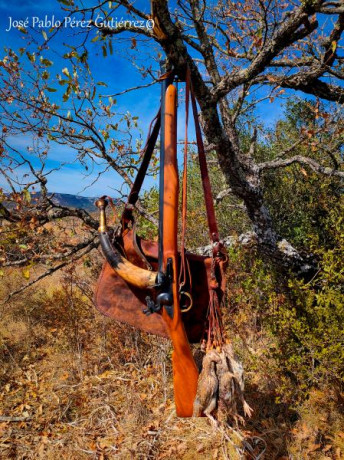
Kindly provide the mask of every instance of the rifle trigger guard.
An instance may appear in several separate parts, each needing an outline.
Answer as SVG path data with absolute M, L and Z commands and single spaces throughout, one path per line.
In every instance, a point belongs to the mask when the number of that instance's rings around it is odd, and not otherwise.
M 160 311 L 163 306 L 168 314 L 172 320 L 174 314 L 173 297 L 172 287 L 173 279 L 173 270 L 172 259 L 168 257 L 166 268 L 166 273 L 158 272 L 156 283 L 154 288 L 158 290 L 158 293 L 156 297 L 156 304 L 150 296 L 146 297 L 147 308 L 142 312 L 148 316 L 153 313 L 156 313 Z
M 157 301 L 161 303 L 159 304 L 164 306 L 167 313 L 171 319 L 173 319 L 174 313 L 173 290 L 172 292 L 173 276 L 173 263 L 172 258 L 168 258 L 167 260 L 165 278 L 165 284 L 164 288 L 161 293 L 157 297 Z

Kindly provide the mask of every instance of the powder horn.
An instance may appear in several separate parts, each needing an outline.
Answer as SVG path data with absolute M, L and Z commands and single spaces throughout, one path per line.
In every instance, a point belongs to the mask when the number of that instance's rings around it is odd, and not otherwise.
M 108 231 L 106 223 L 106 209 L 108 202 L 105 197 L 102 197 L 95 202 L 100 212 L 100 224 L 98 229 L 100 242 L 104 256 L 109 264 L 122 279 L 128 283 L 140 289 L 153 288 L 156 283 L 157 273 L 136 266 L 127 260 L 112 243 Z

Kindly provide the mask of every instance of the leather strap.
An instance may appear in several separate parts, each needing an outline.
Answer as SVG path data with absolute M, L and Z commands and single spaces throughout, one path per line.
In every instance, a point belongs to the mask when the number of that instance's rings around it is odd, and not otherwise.
M 200 169 L 208 222 L 210 237 L 213 242 L 219 242 L 219 236 L 215 213 L 211 188 L 208 170 L 200 126 L 198 118 L 196 100 L 193 91 L 191 82 L 189 69 L 187 69 L 186 82 L 186 121 L 185 132 L 184 155 L 183 191 L 182 222 L 182 248 L 184 248 L 185 240 L 187 205 L 187 145 L 188 143 L 187 136 L 189 105 L 189 99 L 191 94 L 191 99 L 199 157 Z M 123 228 L 127 227 L 129 222 L 132 221 L 132 211 L 138 199 L 139 193 L 147 171 L 157 139 L 160 130 L 161 120 L 161 112 L 160 110 L 150 125 L 149 134 L 143 152 L 143 158 L 130 192 L 122 216 L 122 222 Z M 172 73 L 168 72 L 159 78 L 161 79 L 170 78 Z
M 208 170 L 200 126 L 198 118 L 196 102 L 194 94 L 192 89 L 192 85 L 190 85 L 191 89 L 191 99 L 193 111 L 197 144 L 198 148 L 201 176 L 205 202 L 207 215 L 208 224 L 210 235 L 211 240 L 214 242 L 219 242 L 219 236 L 215 213 L 211 188 Z
M 141 188 L 154 150 L 159 133 L 161 124 L 161 107 L 152 121 L 150 125 L 147 140 L 142 152 L 143 152 L 143 158 L 130 192 L 121 218 L 123 229 L 127 227 L 129 222 L 133 220 L 132 212 L 138 199 Z M 175 72 L 169 71 L 160 76 L 159 81 L 164 80 L 169 78 L 173 78 Z M 154 124 L 152 129 L 153 122 Z
M 145 145 L 143 151 L 143 158 L 129 194 L 122 216 L 122 224 L 125 228 L 131 220 L 132 222 L 132 212 L 135 205 L 138 199 L 140 190 L 147 172 L 148 167 L 154 150 L 157 139 L 159 134 L 161 122 L 161 110 L 159 109 L 158 113 L 152 121 L 150 125 L 148 137 Z M 153 122 L 154 124 L 152 129 Z

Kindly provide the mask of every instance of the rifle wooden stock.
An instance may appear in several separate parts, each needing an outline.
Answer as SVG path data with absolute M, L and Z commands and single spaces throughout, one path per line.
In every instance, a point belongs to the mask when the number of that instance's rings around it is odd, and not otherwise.
M 176 88 L 171 83 L 166 90 L 164 121 L 165 130 L 164 137 L 165 154 L 164 169 L 163 238 L 163 269 L 166 270 L 167 259 L 172 259 L 173 271 L 173 282 L 172 289 L 173 293 L 174 315 L 171 319 L 164 307 L 162 314 L 170 335 L 174 349 L 172 357 L 175 402 L 177 415 L 181 417 L 191 417 L 193 412 L 193 403 L 196 395 L 198 378 L 198 371 L 193 358 L 182 320 L 179 302 L 178 275 L 177 225 L 178 221 L 178 187 L 177 150 L 176 127 L 176 103 L 177 99 Z

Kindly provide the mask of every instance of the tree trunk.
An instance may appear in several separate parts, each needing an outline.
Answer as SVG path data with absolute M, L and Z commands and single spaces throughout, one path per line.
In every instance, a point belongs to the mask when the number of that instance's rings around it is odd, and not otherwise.
M 225 97 L 219 101 L 214 98 L 187 50 L 180 31 L 171 20 L 166 1 L 154 2 L 154 13 L 159 19 L 159 23 L 167 38 L 159 42 L 165 51 L 168 58 L 169 64 L 173 66 L 179 78 L 184 79 L 186 66 L 190 67 L 191 79 L 195 95 L 200 105 L 203 129 L 207 142 L 214 147 L 221 170 L 232 193 L 243 201 L 257 237 L 258 248 L 262 254 L 267 256 L 275 262 L 278 266 L 291 269 L 295 272 L 308 272 L 313 271 L 313 264 L 309 262 L 310 258 L 305 258 L 285 240 L 276 233 L 270 214 L 264 203 L 259 174 L 259 168 L 249 153 L 243 153 L 240 147 L 238 135 L 230 114 Z M 205 54 L 205 60 L 209 60 L 207 68 L 215 84 L 218 79 L 218 72 L 214 67 L 211 52 Z

